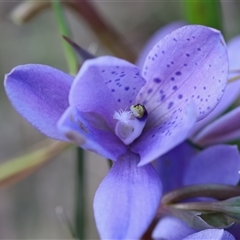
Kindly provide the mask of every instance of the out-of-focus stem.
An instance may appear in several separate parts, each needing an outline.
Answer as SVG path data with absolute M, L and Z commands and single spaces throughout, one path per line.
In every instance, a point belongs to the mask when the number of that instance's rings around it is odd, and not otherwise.
M 54 0 L 52 2 L 53 9 L 55 13 L 56 18 L 59 29 L 60 34 L 65 36 L 70 37 L 70 30 L 69 28 L 63 12 L 63 10 L 60 1 Z M 69 73 L 73 75 L 75 75 L 78 71 L 78 61 L 75 53 L 71 46 L 64 40 L 62 40 L 64 50 L 66 59 L 68 65 Z
M 110 26 L 96 10 L 89 1 L 85 0 L 73 0 L 68 2 L 68 1 L 63 3 L 69 6 L 76 12 L 78 16 L 85 19 L 87 23 L 94 32 L 102 43 L 104 45 L 110 49 L 117 57 L 123 58 L 131 62 L 135 62 L 136 56 L 133 50 L 120 35 Z
M 82 149 L 78 147 L 77 152 L 77 159 L 76 166 L 77 170 L 75 190 L 75 228 L 76 234 L 79 240 L 85 239 L 85 229 L 86 223 L 85 212 L 85 194 L 86 194 L 85 190 L 86 182 L 85 184 L 84 157 L 84 153 Z
M 46 9 L 50 8 L 51 6 L 51 1 L 49 0 L 47 1 L 25 1 L 23 2 L 13 9 L 13 10 L 10 14 L 11 19 L 12 19 L 15 24 L 23 24 L 28 22 L 29 21 L 41 12 Z
M 189 198 L 200 197 L 210 197 L 215 198 L 219 200 L 223 200 L 240 195 L 240 187 L 231 185 L 227 185 L 209 184 L 204 184 L 202 185 L 197 185 L 187 186 L 170 192 L 163 196 L 162 201 L 161 199 L 162 204 L 171 204 L 176 203 L 180 201 L 185 200 Z

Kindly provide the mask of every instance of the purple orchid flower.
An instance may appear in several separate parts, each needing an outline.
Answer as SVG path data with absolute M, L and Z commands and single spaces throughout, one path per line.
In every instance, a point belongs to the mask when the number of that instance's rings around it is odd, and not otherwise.
M 190 135 L 190 139 L 195 143 L 200 146 L 206 146 L 218 143 L 228 142 L 240 139 L 240 123 L 239 119 L 240 115 L 240 106 L 234 109 L 221 117 L 218 117 L 225 111 L 236 101 L 240 94 L 240 36 L 237 36 L 228 42 L 227 46 L 228 50 L 229 62 L 229 80 L 234 79 L 236 80 L 228 83 L 223 97 L 220 102 L 217 106 L 207 117 L 202 120 L 197 122 L 192 131 Z M 149 50 L 161 39 L 176 29 L 183 26 L 187 25 L 187 23 L 182 21 L 177 21 L 169 24 L 158 30 L 148 41 L 141 52 L 138 59 L 137 64 L 139 67 L 143 66 L 145 58 Z
M 177 188 L 189 185 L 204 184 L 220 184 L 237 185 L 240 179 L 239 171 L 240 169 L 240 156 L 236 146 L 224 145 L 217 145 L 209 147 L 197 154 L 192 147 L 185 142 L 184 142 L 166 154 L 162 156 L 158 162 L 157 169 L 161 178 L 163 186 L 163 192 L 168 192 Z M 240 224 L 236 224 L 235 226 L 228 230 L 233 236 L 223 230 L 211 229 L 198 232 L 196 229 L 192 228 L 178 218 L 171 216 L 166 216 L 160 220 L 153 233 L 153 238 L 158 239 L 174 240 L 187 239 L 240 239 Z M 207 234 L 205 238 L 198 238 L 203 234 Z M 194 235 L 190 234 L 197 233 Z
M 61 71 L 48 66 L 32 64 L 15 67 L 6 77 L 5 88 L 8 96 L 15 109 L 35 127 L 49 137 L 60 140 L 73 142 L 85 149 L 95 152 L 114 161 L 113 166 L 97 190 L 94 201 L 94 213 L 98 230 L 102 239 L 138 239 L 148 227 L 156 212 L 161 196 L 161 185 L 158 175 L 150 163 L 154 159 L 165 153 L 187 138 L 195 122 L 205 117 L 215 108 L 223 93 L 227 81 L 228 61 L 225 43 L 219 31 L 201 26 L 186 26 L 175 31 L 159 41 L 149 53 L 145 61 L 141 75 L 139 69 L 134 65 L 118 58 L 106 56 L 85 61 L 75 79 Z
M 227 45 L 229 60 L 229 65 L 230 69 L 229 74 L 229 80 L 236 78 L 233 82 L 229 82 L 224 93 L 223 97 L 217 107 L 204 119 L 196 124 L 193 130 L 191 140 L 199 145 L 204 146 L 210 145 L 218 143 L 228 142 L 240 139 L 240 124 L 239 120 L 240 114 L 240 107 L 237 107 L 220 117 L 219 116 L 230 107 L 239 96 L 240 94 L 240 50 L 240 36 L 238 36 L 229 41 Z

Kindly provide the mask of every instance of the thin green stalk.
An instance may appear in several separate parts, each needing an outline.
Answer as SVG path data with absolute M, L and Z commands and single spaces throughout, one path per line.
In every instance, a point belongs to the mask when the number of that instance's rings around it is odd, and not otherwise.
M 77 182 L 75 192 L 76 196 L 75 203 L 75 229 L 78 239 L 85 239 L 85 227 L 86 223 L 85 214 L 84 208 L 85 210 L 85 190 L 84 192 L 85 186 L 84 163 L 84 153 L 82 149 L 78 147 L 77 152 L 77 176 L 76 180 Z
M 221 4 L 219 0 L 190 0 L 182 0 L 182 2 L 184 13 L 184 17 L 187 21 L 188 23 L 193 24 L 199 24 L 209 26 L 218 29 L 222 31 L 222 20 L 221 15 L 222 17 L 221 8 Z
M 76 234 L 78 239 L 85 239 L 85 201 L 85 191 L 84 159 L 84 154 L 82 148 L 77 148 L 76 170 L 75 195 L 75 208 L 74 225 Z M 70 31 L 65 17 L 63 11 L 60 1 L 56 0 L 52 0 L 52 6 L 55 13 L 60 33 L 62 35 L 70 38 Z M 71 46 L 63 39 L 63 46 L 68 67 L 70 74 L 75 75 L 78 71 L 78 61 L 75 53 Z
M 54 10 L 60 34 L 64 36 L 71 37 L 70 29 L 69 28 L 66 19 L 64 15 L 62 6 L 59 0 L 53 0 L 52 3 L 53 10 Z M 64 40 L 62 40 L 64 52 L 65 52 L 65 55 L 68 66 L 69 72 L 71 75 L 75 75 L 78 71 L 78 61 L 75 53 L 71 46 Z

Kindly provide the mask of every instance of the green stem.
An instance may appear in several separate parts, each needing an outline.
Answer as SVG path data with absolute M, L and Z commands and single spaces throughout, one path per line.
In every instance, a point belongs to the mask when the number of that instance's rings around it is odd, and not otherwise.
M 59 27 L 60 34 L 64 36 L 70 37 L 71 34 L 65 17 L 63 11 L 63 9 L 59 0 L 53 0 L 52 2 L 52 6 L 55 13 L 56 18 L 58 27 Z M 71 75 L 75 75 L 78 71 L 78 61 L 74 51 L 70 45 L 64 40 L 62 40 L 63 47 L 65 54 L 66 59 L 68 66 L 69 72 Z
M 77 160 L 76 165 L 77 170 L 76 183 L 76 187 L 75 191 L 76 195 L 75 204 L 75 229 L 78 239 L 85 239 L 85 220 L 86 222 L 85 215 L 85 210 L 84 212 L 85 206 L 85 193 L 84 189 L 85 185 L 84 164 L 84 153 L 82 149 L 78 147 L 77 152 Z
M 75 207 L 75 231 L 78 239 L 85 239 L 85 210 L 85 191 L 84 159 L 84 154 L 82 149 L 78 148 L 77 149 L 76 175 Z M 64 36 L 70 37 L 70 31 L 64 15 L 62 7 L 60 1 L 54 0 L 52 2 L 53 9 L 55 13 L 60 33 Z M 69 73 L 75 76 L 78 71 L 78 61 L 74 51 L 70 45 L 64 40 L 62 40 L 66 59 L 68 65 Z
M 222 31 L 221 10 L 221 4 L 219 0 L 210 0 L 206 1 L 200 0 L 182 0 L 182 3 L 184 12 L 184 16 L 187 21 L 191 24 L 199 24 L 209 26 L 218 29 Z

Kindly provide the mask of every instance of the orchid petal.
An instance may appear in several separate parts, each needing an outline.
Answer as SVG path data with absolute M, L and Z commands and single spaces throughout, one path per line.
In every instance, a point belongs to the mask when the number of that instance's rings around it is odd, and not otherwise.
M 161 126 L 157 127 L 153 129 L 146 129 L 136 141 L 132 143 L 131 150 L 137 153 L 141 156 L 141 161 L 139 167 L 147 163 L 164 154 L 185 140 L 188 136 L 190 132 L 196 121 L 195 108 L 191 103 L 186 109 L 181 109 L 181 113 L 176 111 L 171 117 L 166 117 L 166 119 Z
M 233 185 L 237 184 L 240 178 L 238 172 L 240 169 L 240 156 L 238 150 L 236 146 L 226 145 L 216 145 L 206 149 L 202 151 L 193 158 L 191 160 L 186 168 L 183 181 L 184 185 L 203 184 L 229 184 Z
M 59 119 L 68 106 L 68 95 L 73 78 L 69 75 L 61 71 L 48 66 L 36 64 L 29 64 L 16 67 L 5 77 L 5 90 L 14 108 L 36 128 L 49 137 L 59 140 L 67 140 L 58 130 L 56 124 Z
M 129 152 L 119 158 L 113 165 L 109 172 L 100 185 L 95 195 L 94 204 L 94 214 L 98 230 L 102 239 L 139 239 L 147 229 L 153 219 L 158 207 L 161 195 L 161 184 L 158 176 L 152 165 L 149 164 L 142 167 L 137 167 L 139 160 L 139 156 L 133 153 Z
M 171 22 L 171 23 L 166 25 L 161 28 L 156 32 L 151 37 L 147 42 L 141 51 L 137 60 L 136 65 L 141 69 L 142 69 L 145 61 L 148 54 L 157 43 L 168 34 L 177 29 L 186 25 L 186 23 L 182 21 L 177 21 L 175 22 Z
M 118 58 L 107 56 L 105 56 L 85 61 L 72 86 L 69 97 L 70 105 L 75 106 L 82 112 L 94 112 L 99 114 L 106 119 L 108 123 L 111 127 L 115 126 L 116 121 L 112 118 L 115 111 L 128 109 L 132 104 L 136 104 L 135 101 L 136 96 L 141 87 L 145 84 L 145 80 L 140 76 L 138 68 L 134 65 Z
M 206 117 L 200 121 L 197 122 L 192 131 L 192 135 L 196 134 L 196 133 L 213 120 L 221 114 L 236 101 L 240 94 L 240 81 L 233 81 L 235 82 L 228 83 L 222 98 L 216 108 Z
M 233 236 L 237 239 L 235 240 L 240 240 L 240 223 L 239 222 L 237 223 L 232 227 L 229 229 L 228 230 L 232 235 L 233 233 Z
M 191 100 L 198 106 L 197 111 L 197 119 L 200 120 L 209 114 L 215 107 L 222 97 L 227 82 L 228 68 L 228 59 L 226 47 L 223 38 L 219 31 L 207 27 L 190 25 L 178 29 L 170 34 L 160 41 L 155 46 L 149 54 L 144 65 L 143 76 L 148 81 L 141 90 L 138 96 L 139 101 L 145 106 L 149 114 L 148 125 L 150 127 L 159 125 L 161 121 L 161 117 L 167 113 L 182 108 Z
M 218 240 L 235 240 L 235 239 L 232 234 L 228 233 L 230 232 L 225 231 L 222 229 L 208 229 L 201 231 L 197 233 L 192 234 L 182 240 L 185 240 Z
M 194 137 L 193 141 L 202 146 L 205 146 L 213 144 L 227 142 L 235 140 L 240 139 L 240 107 L 238 107 L 224 115 L 212 123 L 207 126 L 195 137 Z
M 58 127 L 61 132 L 71 141 L 85 149 L 92 151 L 109 159 L 114 160 L 119 156 L 126 152 L 127 148 L 109 127 L 105 121 L 100 115 L 96 113 L 84 112 L 80 112 L 74 107 L 69 107 L 58 122 Z
M 152 235 L 153 239 L 158 239 L 177 240 L 182 240 L 183 238 L 188 236 L 188 235 L 196 232 L 197 231 L 192 228 L 191 228 L 184 222 L 179 219 L 172 216 L 166 216 L 168 217 L 163 217 L 158 223 L 155 228 Z
M 183 180 L 185 173 L 185 169 L 188 165 L 191 159 L 196 153 L 195 149 L 186 142 L 184 142 L 179 145 L 159 158 L 157 160 L 157 171 L 159 175 L 161 177 L 163 188 L 163 194 L 170 191 L 183 186 Z
M 230 72 L 229 77 L 235 77 L 240 75 L 240 56 L 239 52 L 240 46 L 240 36 L 237 36 L 229 41 L 227 45 L 228 49 L 229 61 Z M 233 71 L 235 72 L 232 72 Z

